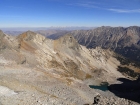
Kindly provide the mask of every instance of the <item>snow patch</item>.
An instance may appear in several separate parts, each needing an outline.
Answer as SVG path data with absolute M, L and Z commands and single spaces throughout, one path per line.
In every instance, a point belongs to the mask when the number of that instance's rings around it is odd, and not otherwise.
M 16 95 L 17 93 L 10 89 L 4 86 L 0 86 L 0 96 L 7 96 Z

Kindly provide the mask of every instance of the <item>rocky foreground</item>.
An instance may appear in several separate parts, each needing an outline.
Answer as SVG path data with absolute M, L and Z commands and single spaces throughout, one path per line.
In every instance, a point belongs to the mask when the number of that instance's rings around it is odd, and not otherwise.
M 68 34 L 56 40 L 52 40 L 48 39 L 43 36 L 30 31 L 24 33 L 20 35 L 15 37 L 6 35 L 0 30 L 0 105 L 139 105 L 139 103 L 119 97 L 109 91 L 103 91 L 89 88 L 89 85 L 99 85 L 103 82 L 108 82 L 109 84 L 116 83 L 120 83 L 116 78 L 125 78 L 125 76 L 120 73 L 117 69 L 121 64 L 114 56 L 115 56 L 113 52 L 109 50 L 104 50 L 100 48 L 92 49 L 88 49 L 85 47 L 78 44 L 74 37 Z

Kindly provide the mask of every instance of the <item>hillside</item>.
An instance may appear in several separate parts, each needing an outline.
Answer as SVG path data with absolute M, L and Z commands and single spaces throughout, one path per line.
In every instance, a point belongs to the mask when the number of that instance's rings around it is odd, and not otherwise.
M 140 61 L 140 52 L 140 27 L 134 26 L 129 27 L 125 28 L 121 27 L 103 27 L 105 26 L 90 30 L 81 30 L 73 31 L 71 34 L 77 39 L 79 43 L 87 47 L 87 48 L 91 48 L 100 47 L 104 49 L 111 49 L 115 51 L 117 53 L 122 55 L 135 61 Z
M 27 104 L 32 105 L 30 104 L 38 105 L 43 104 L 54 105 L 52 104 L 59 105 L 86 105 L 84 104 L 94 105 L 95 99 L 99 98 L 98 104 L 102 104 L 106 105 L 109 101 L 110 105 L 114 103 L 119 104 L 127 105 L 129 102 L 133 105 L 139 104 L 138 103 L 117 97 L 109 91 L 105 92 L 100 90 L 92 89 L 88 85 L 99 85 L 103 82 L 106 82 L 110 84 L 115 83 L 121 83 L 116 79 L 121 78 L 125 78 L 128 77 L 118 71 L 118 67 L 126 67 L 130 69 L 134 69 L 135 72 L 139 72 L 140 70 L 132 65 L 121 64 L 121 62 L 115 58 L 118 56 L 113 52 L 109 50 L 101 49 L 99 46 L 94 49 L 89 49 L 79 44 L 75 38 L 71 34 L 67 34 L 59 39 L 53 40 L 47 38 L 39 34 L 29 31 L 23 33 L 18 36 L 9 36 L 0 31 L 0 92 L 0 104 L 9 105 L 13 104 L 14 105 L 19 105 L 17 104 L 23 105 Z M 134 79 L 131 75 L 129 78 Z

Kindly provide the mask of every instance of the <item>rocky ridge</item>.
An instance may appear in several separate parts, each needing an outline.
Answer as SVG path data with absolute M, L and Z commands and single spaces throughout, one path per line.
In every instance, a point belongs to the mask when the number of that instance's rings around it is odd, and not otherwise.
M 79 43 L 89 48 L 101 47 L 105 49 L 111 49 L 115 51 L 117 53 L 121 54 L 121 55 L 126 57 L 135 61 L 140 61 L 140 54 L 139 56 L 140 48 L 140 27 L 136 26 L 126 27 L 128 28 L 120 27 L 108 27 L 102 26 L 104 27 L 99 27 L 95 29 L 91 30 L 79 30 L 71 32 L 72 35 L 77 39 Z
M 94 89 L 90 89 L 88 85 L 98 85 L 102 82 L 115 83 L 117 78 L 125 78 L 121 73 L 116 70 L 120 64 L 120 63 L 114 56 L 113 52 L 109 50 L 102 49 L 98 47 L 95 49 L 88 49 L 85 47 L 78 44 L 78 43 L 72 35 L 68 34 L 56 40 L 48 39 L 41 35 L 30 31 L 23 33 L 17 37 L 9 36 L 0 31 L 0 42 L 2 47 L 0 47 L 0 86 L 1 90 L 0 91 L 0 103 L 6 105 L 12 105 L 10 104 L 19 105 L 17 104 L 23 105 L 27 104 L 32 105 L 30 104 L 38 105 L 42 104 L 57 105 L 76 105 L 93 104 L 95 99 L 99 94 L 101 98 L 100 104 L 104 102 L 107 105 L 109 101 L 111 105 L 113 101 L 107 99 L 113 98 L 118 103 L 123 104 L 125 101 L 126 103 L 130 100 L 119 101 L 119 98 L 108 91 L 108 93 L 101 91 L 100 92 Z M 138 104 L 132 101 L 131 104 Z M 106 94 L 107 94 L 111 94 L 106 98 Z

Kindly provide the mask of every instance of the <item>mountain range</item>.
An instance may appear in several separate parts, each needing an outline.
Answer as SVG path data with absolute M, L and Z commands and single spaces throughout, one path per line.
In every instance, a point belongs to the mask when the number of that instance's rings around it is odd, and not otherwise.
M 80 44 L 86 46 L 88 48 L 93 48 L 100 47 L 104 49 L 110 49 L 123 56 L 135 61 L 139 61 L 140 63 L 140 31 L 140 27 L 136 26 L 131 26 L 126 28 L 122 27 L 115 27 L 103 26 L 94 29 L 86 30 L 78 30 L 72 31 L 70 32 Z M 60 38 L 58 37 L 65 35 L 63 34 L 59 35 L 50 35 L 49 38 L 54 39 Z
M 78 41 L 80 44 L 84 45 L 88 48 L 94 48 L 99 46 L 105 49 L 109 49 L 107 48 L 114 50 L 115 52 L 120 54 L 124 56 L 133 60 L 140 61 L 140 31 L 140 27 L 134 26 L 129 27 L 125 28 L 121 27 L 100 27 L 92 30 L 82 31 L 73 31 L 72 34 Z
M 98 104 L 103 105 L 111 104 L 122 105 L 120 104 L 127 105 L 129 104 L 136 105 L 140 102 L 138 100 L 124 99 L 124 97 L 119 97 L 110 91 L 103 91 L 96 89 L 89 88 L 92 85 L 96 85 L 98 86 L 104 83 L 110 84 L 120 84 L 119 78 L 123 78 L 132 80 L 136 80 L 139 76 L 140 70 L 139 64 L 135 63 L 119 54 L 115 53 L 118 46 L 122 48 L 122 46 L 127 47 L 132 47 L 133 43 L 135 43 L 136 48 L 139 49 L 139 44 L 136 44 L 136 40 L 139 41 L 137 31 L 132 31 L 136 37 L 130 37 L 133 39 L 129 44 L 124 41 L 120 46 L 118 36 L 120 35 L 119 30 L 127 30 L 123 28 L 102 27 L 93 30 L 73 31 L 66 34 L 54 40 L 46 38 L 46 37 L 37 33 L 30 31 L 24 32 L 17 36 L 12 36 L 8 35 L 1 31 L 0 32 L 0 96 L 0 104 L 9 105 L 13 104 L 14 105 L 26 105 L 24 104 L 32 105 L 30 104 L 39 105 L 43 104 L 54 105 L 94 105 Z M 101 42 L 108 40 L 104 38 L 106 38 L 113 42 L 117 41 L 118 43 L 115 48 L 115 44 L 108 43 L 111 45 L 101 44 L 107 42 Z M 134 95 L 136 96 L 140 92 L 136 88 L 132 88 L 135 94 L 131 92 L 127 92 L 130 96 Z M 135 28 L 139 30 L 139 27 L 130 27 L 130 30 L 135 30 Z M 93 44 L 93 39 L 97 40 L 97 44 Z M 109 35 L 104 33 L 108 28 Z M 126 35 L 130 36 L 130 31 Z M 119 34 L 113 36 L 115 32 Z M 111 90 L 116 88 L 110 87 Z M 124 35 L 122 31 L 122 39 Z M 83 46 L 78 43 L 80 43 L 86 46 Z M 134 82 L 132 86 L 136 87 L 135 86 Z M 103 35 L 99 37 L 100 36 L 102 32 Z M 126 37 L 123 39 L 127 39 L 127 36 Z M 93 33 L 97 33 L 96 35 Z M 89 40 L 89 44 L 87 43 Z M 139 83 L 135 82 L 139 85 Z

